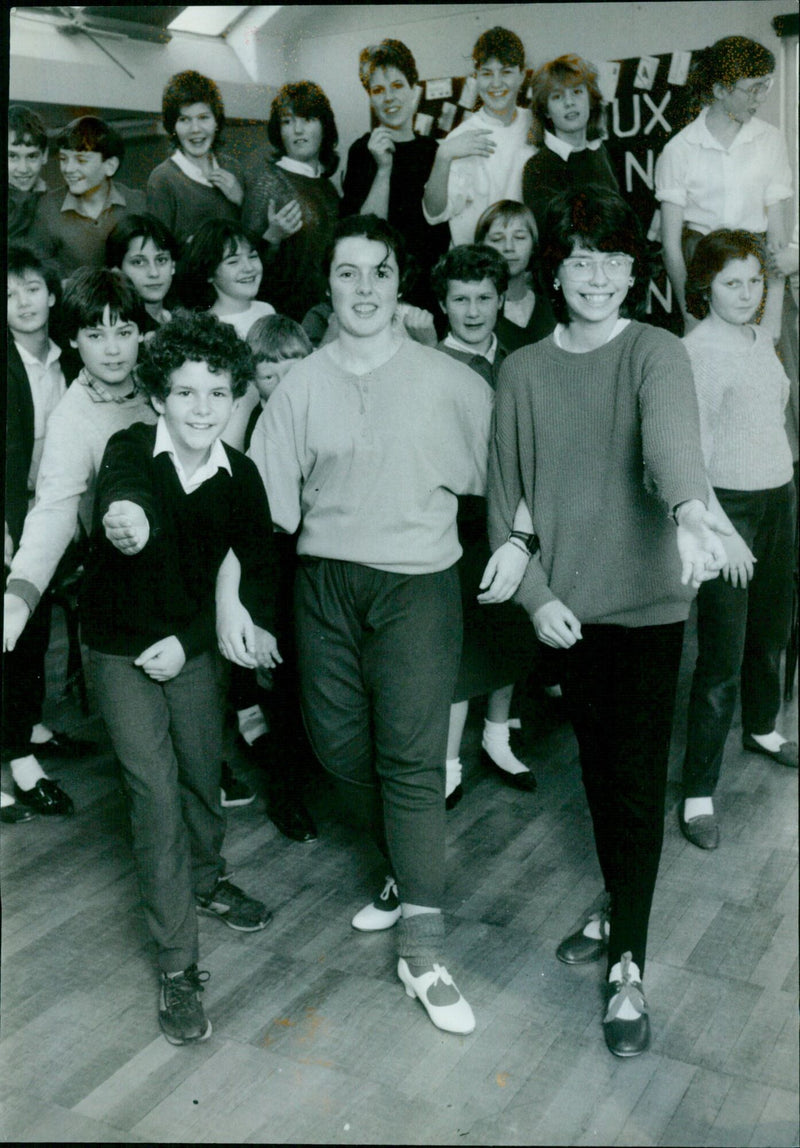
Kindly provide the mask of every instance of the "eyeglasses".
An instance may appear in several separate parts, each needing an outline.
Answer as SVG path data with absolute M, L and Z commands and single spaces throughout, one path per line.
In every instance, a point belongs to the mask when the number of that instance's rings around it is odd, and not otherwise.
M 632 256 L 625 254 L 613 254 L 594 258 L 579 256 L 567 257 L 560 266 L 560 273 L 576 282 L 587 281 L 591 280 L 598 268 L 601 268 L 609 279 L 620 279 L 629 275 L 634 261 Z
M 771 75 L 762 79 L 756 80 L 746 87 L 742 85 L 748 81 L 738 81 L 734 86 L 735 89 L 740 91 L 745 94 L 754 96 L 759 99 L 764 99 L 771 89 L 773 83 L 774 77 Z

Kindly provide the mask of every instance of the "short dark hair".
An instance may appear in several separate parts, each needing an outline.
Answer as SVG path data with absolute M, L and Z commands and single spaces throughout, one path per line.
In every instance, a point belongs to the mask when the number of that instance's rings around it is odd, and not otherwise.
M 363 87 L 369 91 L 373 73 L 379 68 L 394 68 L 403 74 L 412 89 L 417 85 L 419 78 L 416 62 L 409 48 L 401 41 L 387 38 L 377 45 L 363 49 L 359 58 L 359 74 Z
M 522 219 L 530 230 L 535 245 L 538 241 L 538 230 L 535 218 L 532 211 L 524 204 L 518 201 L 505 199 L 493 204 L 485 210 L 479 218 L 476 226 L 474 242 L 480 244 L 485 243 L 486 237 L 496 221 L 500 219 L 504 221 L 515 219 Z
M 304 119 L 318 119 L 322 126 L 322 138 L 319 155 L 319 159 L 326 177 L 332 175 L 338 167 L 339 157 L 337 153 L 338 135 L 333 112 L 329 101 L 323 90 L 315 83 L 307 80 L 283 85 L 273 100 L 267 127 L 268 138 L 280 155 L 284 155 L 286 150 L 281 137 L 281 120 L 284 115 L 293 114 Z
M 494 58 L 504 65 L 525 68 L 525 50 L 521 39 L 514 33 L 501 27 L 497 26 L 484 32 L 475 43 L 472 53 L 473 62 L 476 69 L 484 66 L 487 61 Z
M 556 319 L 566 323 L 568 315 L 562 292 L 555 288 L 554 283 L 560 264 L 571 255 L 576 241 L 590 249 L 602 252 L 621 252 L 632 256 L 634 281 L 619 312 L 628 317 L 638 318 L 644 313 L 652 262 L 647 243 L 636 213 L 622 197 L 606 188 L 596 185 L 588 185 L 580 190 L 566 190 L 553 197 L 546 208 L 540 229 L 539 268 L 542 287 L 549 296 Z
M 217 125 L 215 143 L 218 141 L 225 123 L 224 107 L 219 88 L 213 80 L 193 70 L 188 70 L 173 75 L 166 84 L 162 94 L 162 119 L 163 125 L 168 134 L 175 139 L 175 125 L 182 108 L 197 103 L 204 103 L 210 108 Z
M 250 348 L 256 363 L 265 362 L 278 362 L 294 358 L 304 357 L 312 352 L 314 348 L 306 332 L 299 323 L 287 316 L 280 314 L 262 316 L 251 327 L 246 337 L 247 344 Z
M 399 293 L 405 288 L 407 274 L 409 270 L 409 261 L 405 241 L 399 230 L 385 220 L 373 214 L 364 214 L 346 217 L 338 221 L 323 254 L 321 265 L 326 278 L 329 278 L 337 245 L 343 240 L 349 238 L 363 238 L 383 244 L 387 247 L 387 255 L 393 252 L 398 266 L 400 281 Z
M 586 134 L 588 140 L 605 138 L 605 106 L 599 87 L 597 70 L 593 64 L 575 55 L 562 56 L 541 66 L 533 75 L 531 109 L 533 119 L 529 140 L 539 147 L 543 142 L 545 129 L 553 133 L 554 129 L 548 109 L 548 99 L 556 88 L 583 85 L 587 88 L 590 108 Z
M 211 371 L 229 373 L 234 398 L 240 398 L 245 394 L 254 374 L 254 365 L 251 351 L 232 326 L 207 312 L 192 312 L 178 308 L 166 324 L 162 325 L 143 346 L 137 370 L 137 379 L 140 387 L 149 396 L 164 400 L 170 392 L 172 374 L 188 361 L 206 363 Z
M 492 248 L 475 244 L 464 244 L 452 248 L 439 259 L 433 269 L 431 277 L 431 285 L 434 293 L 441 304 L 445 303 L 448 291 L 448 284 L 455 280 L 463 282 L 479 282 L 486 279 L 493 283 L 500 297 L 507 291 L 509 276 L 508 265 L 502 255 Z
M 730 261 L 747 259 L 751 255 L 757 257 L 762 277 L 767 278 L 763 242 L 758 236 L 744 230 L 719 229 L 701 237 L 689 263 L 685 288 L 686 309 L 697 319 L 703 319 L 708 315 L 710 307 L 709 294 L 711 283 Z
M 61 315 L 61 325 L 66 338 L 75 339 L 80 329 L 100 325 L 106 306 L 113 321 L 134 323 L 143 331 L 146 315 L 142 303 L 126 276 L 118 269 L 84 267 L 75 271 L 65 283 Z
M 58 149 L 99 152 L 104 160 L 112 158 L 124 159 L 125 147 L 122 136 L 107 122 L 95 116 L 83 116 L 73 120 L 59 131 L 55 143 Z
M 160 219 L 147 213 L 124 215 L 108 235 L 105 248 L 105 264 L 109 267 L 121 267 L 133 239 L 140 239 L 144 242 L 151 240 L 159 250 L 167 250 L 174 259 L 178 259 L 179 247 L 178 242 Z
M 775 55 L 760 43 L 743 36 L 729 36 L 721 39 L 695 56 L 689 79 L 690 88 L 702 103 L 710 103 L 714 100 L 713 87 L 718 83 L 731 88 L 741 79 L 766 76 L 774 72 L 776 65 Z
M 223 219 L 207 219 L 197 227 L 193 235 L 186 240 L 181 251 L 176 278 L 176 293 L 183 306 L 195 310 L 208 309 L 217 299 L 215 290 L 209 281 L 224 258 L 236 253 L 243 240 L 247 242 L 258 252 L 258 241 L 237 223 Z
M 43 152 L 47 150 L 48 144 L 47 132 L 43 122 L 37 113 L 22 105 L 11 105 L 8 110 L 8 134 L 18 145 L 36 147 Z
M 62 296 L 60 273 L 58 267 L 48 259 L 43 256 L 39 249 L 25 243 L 10 243 L 7 250 L 7 277 L 23 278 L 27 272 L 33 272 L 39 275 L 44 281 L 50 294 L 54 294 L 56 301 L 56 307 L 60 304 Z

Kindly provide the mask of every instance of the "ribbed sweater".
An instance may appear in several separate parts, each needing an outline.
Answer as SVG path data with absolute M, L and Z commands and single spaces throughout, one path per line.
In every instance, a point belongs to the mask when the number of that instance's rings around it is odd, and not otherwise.
M 238 224 L 240 217 L 240 208 L 230 201 L 218 188 L 207 186 L 189 178 L 169 157 L 151 171 L 147 184 L 147 210 L 161 220 L 175 238 L 181 243 L 191 236 L 202 223 L 210 219 L 219 219 Z M 244 177 L 239 165 L 228 157 L 218 156 L 219 167 L 232 172 L 243 185 Z
M 751 344 L 729 349 L 721 347 L 701 325 L 683 339 L 690 358 L 698 400 L 703 451 L 710 481 L 714 487 L 747 491 L 774 489 L 792 480 L 792 454 L 785 427 L 785 417 L 790 385 L 769 334 L 757 326 L 749 327 L 755 337 Z
M 542 549 L 530 562 L 515 599 L 531 614 L 552 598 L 562 600 L 582 622 L 643 626 L 685 620 L 694 591 L 681 585 L 675 523 L 669 516 L 678 503 L 697 498 L 707 503 L 708 487 L 703 465 L 696 400 L 688 357 L 679 339 L 665 331 L 632 321 L 618 336 L 594 351 L 577 355 L 560 349 L 551 337 L 511 354 L 501 369 L 495 405 L 495 425 L 489 460 L 489 534 L 493 551 L 506 540 L 520 496 L 525 496 Z

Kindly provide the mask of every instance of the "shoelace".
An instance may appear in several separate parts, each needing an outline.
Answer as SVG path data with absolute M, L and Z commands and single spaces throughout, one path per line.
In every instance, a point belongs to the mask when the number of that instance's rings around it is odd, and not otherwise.
M 187 1012 L 194 1006 L 194 994 L 204 992 L 204 984 L 210 979 L 210 972 L 203 970 L 192 969 L 185 971 L 180 977 L 165 977 L 165 1003 L 168 1009 Z
M 433 970 L 436 975 L 436 980 L 431 987 L 440 982 L 448 986 L 452 986 L 454 982 L 447 970 L 436 962 L 433 965 Z
M 630 966 L 632 959 L 632 952 L 625 952 L 621 958 L 621 980 L 614 983 L 615 992 L 609 1003 L 605 1018 L 606 1022 L 613 1021 L 617 1016 L 624 1002 L 629 1001 L 634 1008 L 641 1014 L 647 1013 L 647 1003 L 642 990 L 641 982 L 634 981 L 631 975 Z
M 395 897 L 398 897 L 398 891 L 394 879 L 391 877 L 387 877 L 385 885 L 383 890 L 380 894 L 378 899 L 382 901 L 387 901 L 392 893 L 394 893 Z

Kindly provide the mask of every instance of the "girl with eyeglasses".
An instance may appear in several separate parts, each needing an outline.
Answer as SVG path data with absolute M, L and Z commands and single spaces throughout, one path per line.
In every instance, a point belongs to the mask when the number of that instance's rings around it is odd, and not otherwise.
M 552 335 L 511 355 L 501 368 L 495 408 L 495 436 L 490 448 L 488 496 L 490 543 L 495 551 L 507 540 L 520 498 L 530 507 L 536 541 L 515 598 L 530 616 L 537 639 L 558 653 L 558 678 L 578 742 L 583 779 L 606 893 L 599 910 L 558 946 L 556 957 L 571 965 L 607 958 L 608 1008 L 603 1026 L 608 1047 L 616 1056 L 635 1056 L 647 1049 L 651 1033 L 642 985 L 650 910 L 661 851 L 669 744 L 684 625 L 696 587 L 717 575 L 725 556 L 711 513 L 689 357 L 676 336 L 636 320 L 646 298 L 648 275 L 645 240 L 631 207 L 606 188 L 593 186 L 581 192 L 566 191 L 551 201 L 542 224 L 540 262 L 558 324 Z
M 759 235 L 773 253 L 781 250 L 787 243 L 783 204 L 792 196 L 791 174 L 785 142 L 779 130 L 756 115 L 771 89 L 775 67 L 775 55 L 759 43 L 739 35 L 721 39 L 701 53 L 688 80 L 704 109 L 691 123 L 668 141 L 657 161 L 655 172 L 656 196 L 661 206 L 661 237 L 665 266 L 688 331 L 694 324 L 685 302 L 686 269 L 701 236 L 720 228 L 748 230 Z

